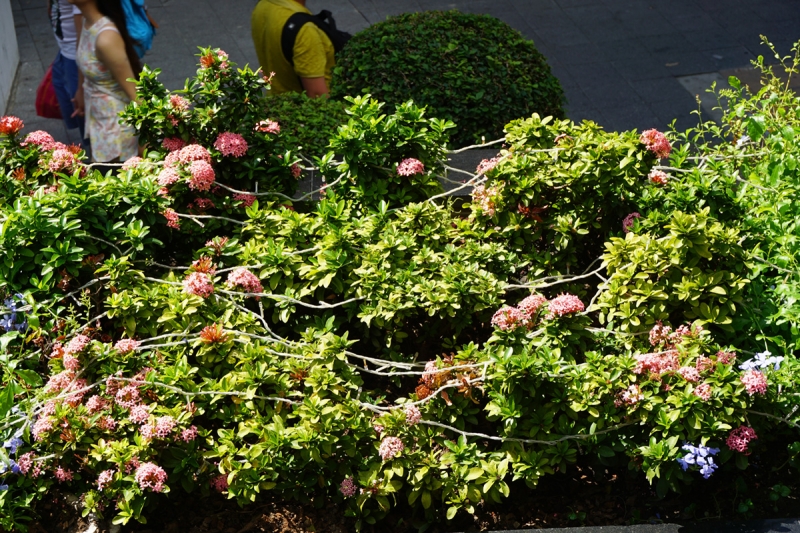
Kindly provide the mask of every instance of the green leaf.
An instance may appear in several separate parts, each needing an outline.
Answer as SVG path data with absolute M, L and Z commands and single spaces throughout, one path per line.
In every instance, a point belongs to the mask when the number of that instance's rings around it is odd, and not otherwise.
M 748 135 L 753 142 L 760 140 L 766 130 L 765 117 L 760 115 L 756 115 L 750 117 L 747 122 L 747 129 Z

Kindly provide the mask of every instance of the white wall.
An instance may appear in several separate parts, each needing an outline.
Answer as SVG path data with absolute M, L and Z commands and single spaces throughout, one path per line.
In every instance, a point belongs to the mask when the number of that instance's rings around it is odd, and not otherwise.
M 12 85 L 13 84 L 19 61 L 19 53 L 14 22 L 12 13 L 10 0 L 0 0 L 0 115 L 4 115 L 9 103 Z

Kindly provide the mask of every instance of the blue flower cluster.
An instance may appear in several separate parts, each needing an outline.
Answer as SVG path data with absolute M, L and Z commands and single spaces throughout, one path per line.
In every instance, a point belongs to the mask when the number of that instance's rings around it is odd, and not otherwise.
M 695 446 L 686 444 L 681 448 L 689 452 L 683 457 L 677 460 L 685 472 L 692 466 L 700 467 L 700 472 L 706 480 L 708 479 L 718 467 L 714 462 L 713 456 L 721 451 L 717 448 L 712 448 L 702 445 Z
M 5 461 L 1 455 L 0 458 L 0 476 L 3 476 L 3 480 L 0 483 L 0 491 L 8 490 L 8 486 L 5 482 L 5 475 L 9 472 L 12 474 L 20 474 L 20 467 L 11 456 L 16 455 L 18 448 L 24 444 L 24 441 L 20 438 L 21 434 L 21 430 L 19 430 L 7 441 L 3 442 L 3 448 L 8 450 L 8 457 Z
M 21 332 L 27 330 L 28 324 L 24 317 L 24 313 L 22 313 L 22 320 L 18 320 L 20 301 L 23 305 L 25 301 L 23 295 L 19 293 L 16 293 L 13 298 L 5 299 L 4 302 L 4 306 L 10 311 L 0 318 L 0 325 L 6 332 L 15 331 Z
M 776 357 L 771 355 L 770 351 L 763 351 L 765 352 L 758 353 L 751 359 L 740 365 L 739 368 L 743 370 L 759 370 L 774 364 L 773 370 L 778 370 L 782 361 L 785 359 L 781 356 Z

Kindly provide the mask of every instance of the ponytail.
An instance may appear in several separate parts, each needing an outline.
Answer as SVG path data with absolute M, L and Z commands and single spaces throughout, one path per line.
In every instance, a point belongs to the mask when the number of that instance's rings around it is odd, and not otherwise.
M 97 0 L 97 6 L 100 12 L 114 23 L 123 39 L 125 46 L 127 56 L 136 79 L 142 70 L 142 66 L 138 56 L 133 46 L 134 42 L 128 31 L 124 10 L 120 0 Z

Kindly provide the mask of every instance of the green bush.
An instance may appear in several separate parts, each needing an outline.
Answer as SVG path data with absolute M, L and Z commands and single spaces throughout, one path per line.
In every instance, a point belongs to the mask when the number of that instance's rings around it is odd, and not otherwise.
M 325 153 L 330 139 L 341 125 L 347 123 L 346 105 L 342 101 L 326 98 L 310 98 L 304 93 L 289 92 L 277 95 L 272 95 L 265 100 L 267 107 L 267 113 L 271 119 L 281 124 L 284 135 L 290 144 L 296 146 L 299 151 L 307 156 L 322 157 Z
M 502 138 L 504 125 L 514 119 L 538 113 L 542 116 L 563 117 L 563 92 L 557 79 L 553 77 L 545 60 L 532 43 L 506 24 L 490 16 L 432 11 L 400 15 L 374 25 L 355 35 L 338 56 L 331 91 L 334 97 L 367 93 L 391 105 L 398 105 L 412 98 L 417 105 L 427 106 L 429 115 L 454 121 L 460 128 L 451 141 L 459 147 L 484 138 Z

